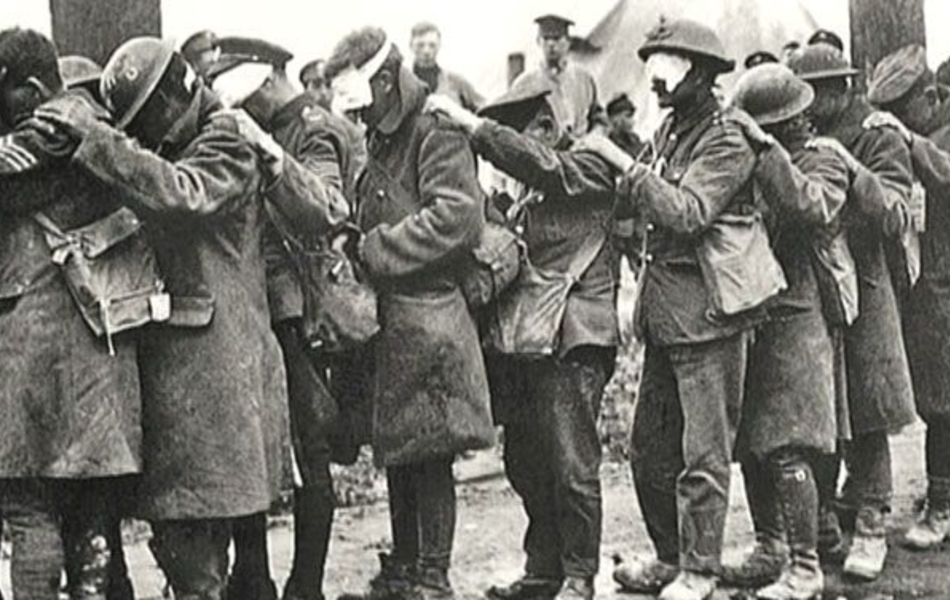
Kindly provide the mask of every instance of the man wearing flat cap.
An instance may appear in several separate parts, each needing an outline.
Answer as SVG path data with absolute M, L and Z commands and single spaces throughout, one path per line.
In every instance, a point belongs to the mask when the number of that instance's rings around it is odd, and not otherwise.
M 285 69 L 293 54 L 283 48 L 259 39 L 223 38 L 218 42 L 223 52 L 217 68 L 228 70 L 215 76 L 212 85 L 232 107 L 245 110 L 236 114 L 245 134 L 264 155 L 272 173 L 266 194 L 269 206 L 264 249 L 271 323 L 282 349 L 286 371 L 292 434 L 302 485 L 294 489 L 294 554 L 291 572 L 282 598 L 289 600 L 322 597 L 323 575 L 335 504 L 330 468 L 329 422 L 326 417 L 337 412 L 306 341 L 300 336 L 300 322 L 303 315 L 302 283 L 295 272 L 288 248 L 320 239 L 346 219 L 349 207 L 343 193 L 352 162 L 346 133 L 336 118 L 319 106 L 311 94 L 301 93 L 292 83 Z M 234 527 L 236 553 L 229 597 L 256 600 L 273 596 L 268 563 L 265 515 L 261 514 L 240 520 Z
M 639 51 L 660 106 L 672 110 L 656 136 L 656 161 L 649 167 L 603 147 L 604 156 L 625 173 L 619 192 L 620 216 L 639 215 L 646 231 L 645 275 L 640 293 L 638 326 L 646 346 L 643 379 L 632 432 L 631 456 L 638 501 L 657 554 L 656 560 L 632 566 L 620 565 L 613 576 L 624 588 L 634 593 L 659 594 L 662 600 L 704 600 L 712 596 L 717 584 L 728 504 L 731 466 L 754 328 L 762 321 L 762 298 L 751 295 L 750 279 L 740 282 L 741 309 L 717 307 L 715 289 L 706 285 L 707 276 L 716 274 L 711 265 L 699 261 L 707 231 L 754 215 L 752 181 L 758 147 L 765 143 L 748 114 L 721 106 L 712 91 L 718 76 L 735 68 L 714 30 L 690 20 L 660 21 Z M 765 273 L 760 258 L 743 257 L 745 273 Z M 778 281 L 760 282 L 775 290 Z
M 950 533 L 950 435 L 950 291 L 944 283 L 950 270 L 950 244 L 945 233 L 950 224 L 950 127 L 944 118 L 935 77 L 927 65 L 925 48 L 919 45 L 910 45 L 884 58 L 876 67 L 869 86 L 869 100 L 885 112 L 876 113 L 867 119 L 865 126 L 892 128 L 901 133 L 909 145 L 915 173 L 926 190 L 924 210 L 919 217 L 926 220 L 921 237 L 922 271 L 920 280 L 910 292 L 904 316 L 904 329 L 918 413 L 927 424 L 926 443 L 926 463 L 928 486 L 926 507 L 919 521 L 906 533 L 905 542 L 910 548 L 922 550 L 938 547 Z
M 567 273 L 577 281 L 568 293 L 562 317 L 550 327 L 554 355 L 543 359 L 489 351 L 488 363 L 495 420 L 505 428 L 505 471 L 529 518 L 523 546 L 527 555 L 524 576 L 510 585 L 491 587 L 487 596 L 494 600 L 533 600 L 537 599 L 590 600 L 594 594 L 594 579 L 599 567 L 602 513 L 600 476 L 601 450 L 597 426 L 603 389 L 611 376 L 618 338 L 615 309 L 619 264 L 613 237 L 612 211 L 616 170 L 593 152 L 575 149 L 554 116 L 549 88 L 520 86 L 483 108 L 480 118 L 442 96 L 430 97 L 429 107 L 444 113 L 467 130 L 476 153 L 524 185 L 513 210 L 508 210 L 509 220 L 522 226 L 530 264 L 549 272 Z M 518 283 L 507 293 L 519 297 Z
M 551 88 L 550 102 L 554 108 L 555 117 L 562 125 L 566 133 L 576 138 L 582 137 L 596 125 L 604 125 L 603 109 L 599 103 L 596 82 L 591 74 L 570 62 L 569 57 L 571 46 L 570 28 L 574 25 L 573 21 L 557 15 L 543 15 L 534 20 L 538 27 L 538 42 L 543 54 L 542 64 L 535 70 L 524 73 L 515 80 L 512 87 L 526 86 L 525 89 L 537 89 L 543 86 Z
M 643 142 L 634 130 L 634 117 L 636 113 L 636 108 L 626 93 L 621 93 L 616 96 L 607 104 L 606 111 L 609 124 L 609 130 L 608 137 L 618 146 L 635 159 L 639 158 L 645 146 Z

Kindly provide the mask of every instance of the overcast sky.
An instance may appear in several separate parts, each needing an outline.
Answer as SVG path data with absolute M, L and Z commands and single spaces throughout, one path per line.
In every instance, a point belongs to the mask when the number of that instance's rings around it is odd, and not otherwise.
M 584 35 L 614 4 L 614 0 L 342 0 L 163 0 L 164 35 L 181 41 L 197 29 L 211 28 L 221 33 L 262 37 L 282 43 L 297 54 L 296 67 L 309 59 L 326 55 L 337 39 L 350 30 L 363 24 L 377 24 L 385 27 L 404 47 L 410 25 L 422 19 L 435 21 L 444 31 L 443 63 L 479 81 L 486 69 L 504 71 L 506 52 L 534 35 L 533 16 L 545 12 L 566 12 L 578 22 L 577 31 Z M 48 2 L 44 0 L 0 0 L 0 12 L 6 24 L 28 26 L 49 32 Z M 950 16 L 950 0 L 926 0 L 929 52 L 934 67 L 950 54 L 950 37 L 937 26 L 947 23 Z M 820 25 L 846 33 L 848 0 L 801 0 Z M 763 12 L 800 0 L 759 0 Z M 706 4 L 717 0 L 669 0 L 670 5 L 701 1 Z

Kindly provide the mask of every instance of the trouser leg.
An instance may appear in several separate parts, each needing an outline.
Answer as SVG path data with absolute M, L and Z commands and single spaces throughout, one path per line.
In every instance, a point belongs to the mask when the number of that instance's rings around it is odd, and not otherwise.
M 785 448 L 771 454 L 767 461 L 781 511 L 786 537 L 791 553 L 793 568 L 815 576 L 820 573 L 818 562 L 818 515 L 819 503 L 817 486 L 810 463 L 804 450 Z
M 306 486 L 294 490 L 294 552 L 292 566 L 286 589 L 301 598 L 322 598 L 323 582 L 335 507 L 335 498 L 330 488 L 323 486 Z
M 113 542 L 119 519 L 115 507 L 119 504 L 113 494 L 118 481 L 114 479 L 70 482 L 71 492 L 60 495 L 63 519 L 63 535 L 68 587 L 71 599 L 106 599 L 109 595 Z M 94 511 L 89 507 L 100 507 Z
M 520 420 L 506 425 L 504 431 L 504 459 L 506 474 L 514 490 L 520 497 L 529 522 L 522 542 L 526 556 L 525 573 L 533 578 L 559 580 L 563 577 L 560 559 L 562 544 L 560 531 L 556 525 L 557 513 L 548 491 L 553 488 L 554 476 L 549 463 L 552 457 L 546 449 L 536 424 L 526 420 Z
M 539 370 L 534 395 L 536 426 L 545 440 L 544 446 L 548 449 L 552 488 L 545 490 L 548 504 L 553 504 L 555 521 L 553 525 L 559 533 L 561 570 L 565 576 L 587 579 L 593 578 L 599 569 L 599 558 L 602 522 L 602 502 L 599 472 L 602 452 L 597 426 L 603 389 L 607 381 L 612 352 L 593 348 L 575 350 L 566 359 L 549 361 Z
M 640 393 L 635 409 L 630 446 L 631 465 L 637 498 L 646 527 L 660 561 L 669 564 L 678 564 L 679 548 L 678 520 L 676 494 L 676 480 L 683 467 L 682 441 L 683 431 L 683 419 L 676 388 L 676 380 L 669 357 L 669 349 L 647 344 Z
M 680 539 L 680 567 L 687 571 L 715 574 L 720 568 L 725 522 L 728 506 L 732 456 L 740 416 L 751 337 L 751 333 L 743 333 L 729 338 L 708 343 L 676 347 L 670 350 L 683 417 L 684 426 L 682 439 L 684 467 L 677 480 L 676 490 Z
M 858 435 L 847 445 L 846 458 L 848 475 L 843 492 L 845 503 L 851 505 L 856 509 L 869 508 L 881 513 L 887 513 L 890 509 L 892 493 L 892 479 L 890 445 L 887 432 L 882 431 Z
M 453 457 L 428 460 L 417 465 L 416 489 L 419 530 L 419 567 L 421 572 L 431 569 L 446 573 L 450 567 L 456 524 L 456 499 L 454 478 L 452 469 Z
M 270 570 L 267 531 L 267 514 L 262 512 L 235 519 L 232 524 L 232 536 L 235 560 L 231 572 L 229 590 L 229 600 L 239 600 L 243 598 L 250 600 L 264 600 L 273 598 L 276 594 Z
M 387 468 L 387 480 L 388 496 L 393 543 L 392 559 L 396 563 L 406 565 L 415 565 L 419 557 L 419 527 L 417 501 L 415 490 L 415 472 L 414 465 L 401 465 Z
M 58 600 L 62 573 L 65 565 L 60 514 L 52 493 L 41 480 L 4 480 L 4 509 L 12 545 L 12 552 L 10 569 L 13 600 Z
M 775 478 L 771 466 L 752 456 L 748 456 L 741 461 L 741 465 L 745 486 L 746 495 L 755 532 L 756 542 L 769 550 L 777 553 L 784 540 L 785 534 L 782 522 L 779 500 L 776 493 Z
M 226 519 L 204 519 L 181 521 L 156 521 L 152 525 L 154 535 L 150 546 L 158 564 L 165 574 L 177 600 L 221 600 L 225 598 L 228 564 L 228 547 L 232 536 L 231 521 Z
M 928 481 L 928 504 L 934 511 L 950 511 L 950 419 L 928 419 L 925 450 Z

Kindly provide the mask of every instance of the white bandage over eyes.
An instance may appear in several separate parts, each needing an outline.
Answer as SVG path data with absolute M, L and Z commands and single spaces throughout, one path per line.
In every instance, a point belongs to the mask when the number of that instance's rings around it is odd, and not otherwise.
M 679 55 L 662 52 L 655 52 L 649 56 L 645 64 L 645 71 L 648 81 L 659 80 L 665 82 L 667 92 L 672 92 L 685 78 L 692 67 L 692 63 L 689 59 Z
M 236 107 L 242 103 L 262 86 L 273 72 L 273 68 L 270 64 L 254 63 L 244 63 L 226 72 L 215 78 L 212 84 L 212 89 L 217 92 L 226 107 Z
M 382 66 L 392 49 L 392 44 L 386 39 L 379 50 L 363 67 L 356 68 L 352 66 L 343 71 L 332 80 L 331 87 L 333 93 L 332 112 L 341 115 L 349 111 L 359 110 L 372 104 L 372 90 L 370 82 Z

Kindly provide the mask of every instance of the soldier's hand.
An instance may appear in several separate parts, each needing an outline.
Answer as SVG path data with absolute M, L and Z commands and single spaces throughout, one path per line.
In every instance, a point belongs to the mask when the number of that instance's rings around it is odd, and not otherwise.
M 863 166 L 840 141 L 834 138 L 828 137 L 817 137 L 807 142 L 806 147 L 812 148 L 829 150 L 837 154 L 846 164 L 849 171 L 853 174 L 857 173 Z
M 589 152 L 595 154 L 622 173 L 628 172 L 635 164 L 635 160 L 615 144 L 605 135 L 600 130 L 594 130 L 577 141 L 572 148 L 573 151 L 582 152 Z
M 80 95 L 76 94 L 67 94 L 45 103 L 36 109 L 33 116 L 36 125 L 40 127 L 47 126 L 63 132 L 71 138 L 80 140 L 87 136 L 91 131 L 107 122 L 110 116 L 106 110 Z
M 284 149 L 274 140 L 272 136 L 262 129 L 252 117 L 245 111 L 241 109 L 223 109 L 215 113 L 212 118 L 230 118 L 237 124 L 240 135 L 246 139 L 260 156 L 269 169 L 271 175 L 276 178 L 283 172 Z
M 452 99 L 446 96 L 438 94 L 432 94 L 426 99 L 425 111 L 431 113 L 437 113 L 443 115 L 452 121 L 460 125 L 470 133 L 472 133 L 482 124 L 482 119 L 456 102 Z
M 863 125 L 864 129 L 885 128 L 893 128 L 902 136 L 907 143 L 911 143 L 913 134 L 906 125 L 891 113 L 882 111 L 876 111 L 871 114 L 864 120 Z

